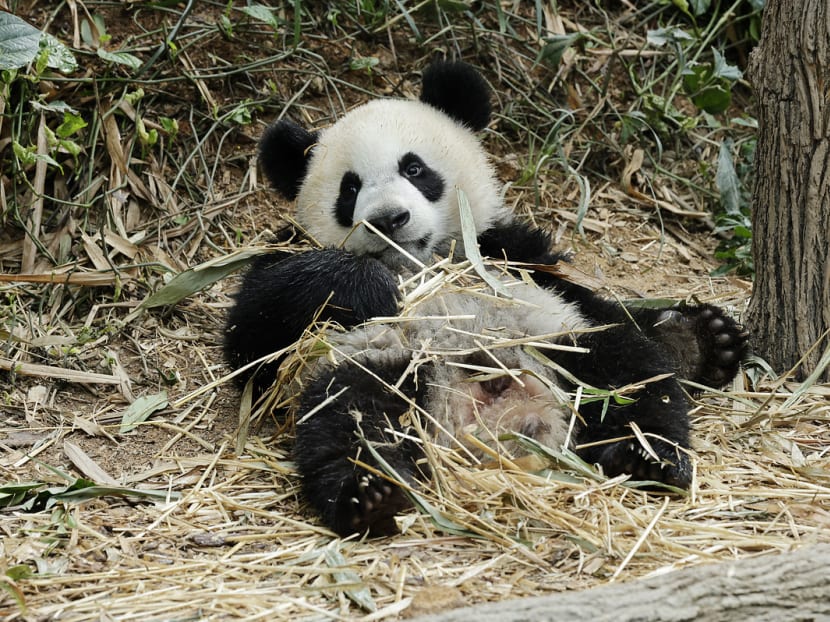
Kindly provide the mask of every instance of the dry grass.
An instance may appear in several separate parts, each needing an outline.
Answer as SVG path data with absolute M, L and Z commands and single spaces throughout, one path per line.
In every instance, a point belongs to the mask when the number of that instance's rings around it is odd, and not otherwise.
M 6 136 L 44 151 L 42 128 L 61 122 L 50 113 L 33 113 L 18 91 L 7 92 L 0 143 L 3 149 L 0 277 L 4 388 L 0 437 L 0 481 L 8 495 L 21 495 L 0 517 L 0 618 L 45 620 L 274 618 L 379 619 L 629 580 L 683 566 L 779 551 L 830 539 L 830 439 L 827 386 L 762 375 L 755 366 L 727 391 L 701 398 L 694 411 L 696 477 L 689 497 L 654 496 L 555 464 L 529 471 L 522 458 L 483 469 L 440 447 L 430 451 L 436 472 L 434 491 L 424 498 L 462 534 L 417 511 L 402 517 L 403 535 L 379 541 L 336 540 L 304 509 L 290 460 L 291 432 L 269 417 L 239 419 L 239 394 L 227 380 L 218 345 L 233 279 L 220 280 L 175 305 L 150 309 L 139 306 L 176 272 L 265 241 L 277 220 L 273 194 L 261 187 L 254 164 L 255 141 L 264 123 L 284 113 L 321 125 L 368 96 L 415 94 L 413 73 L 433 50 L 445 49 L 486 66 L 497 91 L 499 117 L 485 137 L 504 178 L 520 180 L 507 191 L 508 201 L 577 251 L 575 262 L 589 281 L 625 297 L 641 294 L 712 301 L 742 311 L 750 286 L 736 277 L 710 279 L 712 240 L 706 225 L 713 195 L 710 173 L 723 130 L 704 126 L 657 147 L 646 138 L 623 145 L 617 121 L 641 104 L 622 76 L 630 70 L 647 82 L 659 77 L 666 51 L 644 50 L 644 28 L 670 9 L 651 6 L 639 14 L 623 7 L 612 16 L 580 3 L 538 15 L 521 5 L 504 13 L 504 30 L 492 10 L 473 21 L 449 12 L 371 17 L 304 15 L 299 45 L 294 46 L 292 13 L 280 32 L 233 11 L 233 36 L 217 28 L 226 3 L 202 2 L 184 12 L 78 1 L 50 11 L 23 1 L 13 9 L 79 48 L 87 74 L 43 82 L 50 99 L 63 99 L 85 115 L 84 158 L 59 157 L 64 169 L 12 168 Z M 114 50 L 125 47 L 147 63 L 139 77 L 101 60 L 81 36 L 82 22 L 89 13 L 103 14 Z M 536 63 L 541 25 L 543 34 L 587 33 L 592 44 L 571 48 L 556 71 Z M 136 118 L 159 130 L 161 116 L 178 119 L 180 131 L 149 148 L 139 140 Z M 28 511 L 19 503 L 36 500 L 24 483 L 41 481 L 40 512 Z M 155 54 L 171 30 L 176 29 L 178 55 Z M 348 69 L 350 59 L 378 58 L 373 72 Z M 122 97 L 139 86 L 146 94 L 135 107 Z M 238 123 L 240 109 L 253 113 L 257 124 Z M 102 486 L 86 490 L 80 476 Z
M 380 541 L 337 541 L 317 525 L 296 500 L 296 479 L 285 455 L 287 445 L 253 435 L 239 455 L 229 450 L 230 438 L 214 449 L 188 457 L 177 456 L 176 445 L 161 451 L 154 466 L 124 479 L 130 487 L 171 491 L 170 498 L 152 503 L 105 497 L 37 513 L 14 512 L 2 517 L 3 551 L 6 562 L 32 565 L 33 575 L 16 583 L 36 618 L 87 619 L 95 617 L 155 619 L 322 615 L 334 618 L 373 614 L 369 618 L 428 611 L 439 588 L 439 607 L 533 595 L 650 575 L 689 565 L 731 559 L 827 541 L 830 500 L 827 388 L 769 384 L 752 391 L 740 388 L 702 401 L 695 413 L 696 478 L 688 498 L 647 495 L 614 482 L 578 477 L 558 466 L 532 473 L 503 464 L 482 470 L 443 448 L 434 448 L 435 493 L 425 497 L 447 520 L 478 537 L 455 535 L 416 511 L 402 517 L 403 535 Z M 15 605 L 7 600 L 8 613 L 14 618 Z

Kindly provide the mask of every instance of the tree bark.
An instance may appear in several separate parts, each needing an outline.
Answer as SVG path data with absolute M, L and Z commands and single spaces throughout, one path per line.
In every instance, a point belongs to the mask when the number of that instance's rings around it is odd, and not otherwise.
M 828 340 L 819 343 L 830 327 L 830 145 L 830 4 L 825 0 L 768 0 L 764 10 L 761 41 L 751 57 L 749 71 L 756 93 L 759 130 L 756 155 L 756 184 L 753 195 L 753 255 L 756 274 L 746 323 L 752 332 L 753 348 L 780 373 L 788 371 L 814 346 L 818 344 L 795 372 L 802 378 L 815 369 Z M 830 374 L 826 368 L 822 378 L 830 381 Z
M 501 602 L 460 609 L 416 619 L 415 622 L 558 622 L 565 620 L 599 622 L 814 622 L 830 619 L 830 580 L 827 569 L 830 565 L 830 544 L 806 546 L 795 552 L 771 555 L 683 569 L 663 575 L 623 584 L 612 584 L 589 590 Z

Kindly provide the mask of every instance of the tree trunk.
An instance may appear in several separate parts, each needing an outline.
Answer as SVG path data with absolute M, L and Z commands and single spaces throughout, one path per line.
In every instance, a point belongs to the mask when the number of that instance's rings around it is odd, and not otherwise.
M 753 254 L 756 273 L 753 295 L 748 310 L 747 325 L 752 330 L 753 348 L 781 374 L 794 367 L 801 357 L 808 355 L 796 371 L 800 378 L 814 370 L 829 340 L 820 341 L 830 327 L 830 145 L 830 3 L 826 0 L 768 0 L 764 10 L 761 42 L 750 58 L 750 77 L 756 92 L 759 129 L 756 157 L 756 184 L 753 196 Z M 826 368 L 822 378 L 830 379 Z
M 611 584 L 588 590 L 474 606 L 416 619 L 414 622 L 559 622 L 568 620 L 598 622 L 755 622 L 814 622 L 830 619 L 830 584 L 827 570 L 830 565 L 830 545 L 808 545 L 793 553 L 769 555 L 736 561 L 697 566 L 629 583 Z M 550 582 L 555 583 L 557 577 L 552 573 Z

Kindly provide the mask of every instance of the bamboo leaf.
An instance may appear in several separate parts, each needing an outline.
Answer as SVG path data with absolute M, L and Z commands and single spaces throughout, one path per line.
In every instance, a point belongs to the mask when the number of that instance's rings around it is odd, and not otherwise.
M 142 397 L 135 400 L 124 412 L 121 419 L 120 433 L 123 434 L 132 430 L 140 423 L 147 420 L 153 413 L 168 406 L 167 391 L 163 391 L 155 395 Z
M 478 245 L 478 236 L 470 205 L 465 193 L 460 188 L 456 188 L 465 255 L 472 265 L 477 274 L 497 293 L 508 299 L 513 299 L 512 295 L 503 284 L 486 269 Z
M 378 609 L 369 589 L 359 575 L 348 567 L 347 561 L 338 548 L 339 541 L 335 541 L 325 549 L 325 559 L 328 566 L 334 569 L 332 574 L 337 584 L 335 587 L 340 587 L 349 599 L 366 611 L 373 613 Z
M 719 152 L 716 176 L 716 184 L 720 194 L 721 205 L 728 214 L 735 214 L 740 213 L 740 182 L 733 163 L 731 151 L 731 140 L 726 140 L 721 143 Z
M 127 52 L 111 52 L 99 47 L 97 53 L 99 57 L 107 61 L 125 65 L 133 70 L 137 70 L 141 67 L 142 63 L 141 59 Z
M 230 255 L 211 260 L 180 273 L 172 278 L 167 284 L 149 296 L 142 302 L 141 307 L 147 309 L 156 307 L 172 305 L 189 296 L 208 287 L 250 263 L 254 257 L 265 252 L 259 248 L 251 250 L 239 251 Z

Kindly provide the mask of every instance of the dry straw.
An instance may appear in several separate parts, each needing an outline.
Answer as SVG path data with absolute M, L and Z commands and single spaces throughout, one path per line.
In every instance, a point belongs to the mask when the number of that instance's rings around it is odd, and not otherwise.
M 464 451 L 423 442 L 434 474 L 430 486 L 416 489 L 419 508 L 400 517 L 401 536 L 382 540 L 334 539 L 303 505 L 290 457 L 292 427 L 283 424 L 268 438 L 272 404 L 291 405 L 290 380 L 316 357 L 335 355 L 325 343 L 335 327 L 325 326 L 306 337 L 282 367 L 281 381 L 263 406 L 243 419 L 245 435 L 220 442 L 200 439 L 205 427 L 167 422 L 163 428 L 180 437 L 197 438 L 204 450 L 179 458 L 174 441 L 152 466 L 117 483 L 135 489 L 151 488 L 168 493 L 157 502 L 105 496 L 39 513 L 7 512 L 0 520 L 6 587 L 4 619 L 14 618 L 21 610 L 12 593 L 39 619 L 213 619 L 244 618 L 379 619 L 633 579 L 686 566 L 748 556 L 827 541 L 830 495 L 827 387 L 776 380 L 748 389 L 743 375 L 729 391 L 706 393 L 693 408 L 695 478 L 688 496 L 648 494 L 626 485 L 624 476 L 609 481 L 556 448 L 543 449 L 529 444 L 527 453 L 490 453 L 490 460 L 477 461 Z M 472 264 L 444 261 L 404 282 L 403 321 L 412 321 L 422 301 L 449 288 L 476 296 L 491 295 Z M 175 403 L 178 410 L 194 413 L 205 407 L 210 393 L 200 390 Z M 82 472 L 94 466 L 94 456 L 75 451 Z M 37 572 L 14 580 L 13 568 L 23 563 Z

